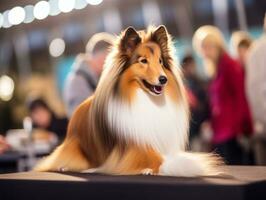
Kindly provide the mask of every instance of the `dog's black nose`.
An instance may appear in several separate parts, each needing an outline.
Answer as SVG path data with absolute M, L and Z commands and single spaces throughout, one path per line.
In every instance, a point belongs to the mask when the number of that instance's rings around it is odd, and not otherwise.
M 159 79 L 160 84 L 166 84 L 167 80 L 167 77 L 165 76 L 160 76 Z

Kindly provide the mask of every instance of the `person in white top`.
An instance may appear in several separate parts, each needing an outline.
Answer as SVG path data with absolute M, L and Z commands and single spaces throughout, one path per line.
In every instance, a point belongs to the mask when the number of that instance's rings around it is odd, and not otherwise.
M 251 107 L 251 111 L 253 116 L 256 132 L 266 132 L 266 34 L 264 33 L 251 47 L 247 58 L 246 75 L 246 87 L 248 99 Z M 266 16 L 265 14 L 264 23 L 264 28 L 266 32 Z

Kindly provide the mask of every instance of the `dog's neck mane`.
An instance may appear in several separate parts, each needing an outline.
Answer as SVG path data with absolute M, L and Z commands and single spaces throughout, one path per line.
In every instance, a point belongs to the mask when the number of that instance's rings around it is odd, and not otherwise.
M 187 115 L 184 104 L 183 106 L 181 101 L 178 103 L 173 101 L 165 95 L 157 97 L 151 96 L 139 88 L 136 92 L 136 97 L 132 103 L 124 102 L 118 97 L 113 97 L 109 99 L 107 111 L 108 113 L 108 123 L 111 130 L 117 137 L 122 139 L 127 142 L 131 142 L 143 146 L 149 146 L 153 148 L 164 155 L 172 154 L 185 149 L 187 138 Z

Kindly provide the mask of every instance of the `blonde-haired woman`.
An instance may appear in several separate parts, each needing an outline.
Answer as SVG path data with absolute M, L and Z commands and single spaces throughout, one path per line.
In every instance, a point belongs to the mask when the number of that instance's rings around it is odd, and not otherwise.
M 211 79 L 209 87 L 210 119 L 211 126 L 213 130 L 213 139 L 212 139 L 215 150 L 222 156 L 228 164 L 242 164 L 242 152 L 240 147 L 237 142 L 237 137 L 242 133 L 252 133 L 252 127 L 250 114 L 245 112 L 248 108 L 248 107 L 244 91 L 243 71 L 238 62 L 232 59 L 227 53 L 223 36 L 220 30 L 213 26 L 201 26 L 195 33 L 193 37 L 193 46 L 196 52 L 202 57 L 204 62 L 207 67 L 207 71 L 212 78 Z

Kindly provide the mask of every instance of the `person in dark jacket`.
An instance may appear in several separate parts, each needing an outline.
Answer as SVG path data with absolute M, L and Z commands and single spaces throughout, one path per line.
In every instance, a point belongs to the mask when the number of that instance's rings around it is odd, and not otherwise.
M 188 54 L 187 53 L 182 60 L 181 65 L 185 80 L 185 85 L 188 95 L 191 113 L 190 130 L 190 141 L 195 137 L 199 135 L 202 123 L 208 118 L 209 114 L 208 104 L 207 93 L 207 83 L 198 77 L 196 70 L 196 63 L 192 55 Z
M 37 98 L 38 99 L 30 100 L 28 103 L 28 107 L 30 115 L 31 118 L 33 123 L 33 127 L 36 128 L 42 129 L 56 134 L 59 138 L 59 140 L 63 140 L 65 136 L 67 131 L 68 119 L 66 118 L 58 118 L 43 99 Z

